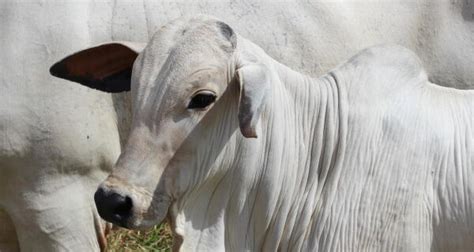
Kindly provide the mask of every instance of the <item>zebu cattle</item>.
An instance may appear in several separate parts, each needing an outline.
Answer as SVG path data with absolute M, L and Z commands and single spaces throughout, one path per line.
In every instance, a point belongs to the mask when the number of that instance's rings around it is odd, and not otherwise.
M 133 119 L 129 137 L 112 173 L 101 185 L 94 195 L 99 214 L 106 220 L 127 228 L 148 228 L 169 217 L 178 240 L 176 250 L 189 251 L 473 251 L 474 211 L 474 91 L 442 87 L 430 82 L 419 58 L 409 50 L 398 46 L 377 46 L 362 51 L 345 63 L 319 78 L 312 78 L 292 70 L 267 55 L 260 47 L 238 35 L 226 24 L 214 18 L 200 16 L 193 18 L 176 20 L 159 30 L 136 59 L 131 75 L 117 74 L 129 68 L 101 62 L 104 50 L 114 51 L 116 62 L 125 62 L 119 54 L 128 59 L 131 51 L 118 44 L 105 45 L 74 54 L 55 64 L 51 69 L 52 74 L 104 91 L 131 90 Z M 94 77 L 103 72 L 111 73 L 106 79 Z
M 14 224 L 19 237 L 15 237 L 15 232 L 8 231 L 9 235 L 0 239 L 7 247 L 18 243 L 24 251 L 38 250 L 53 251 L 70 249 L 91 251 L 100 249 L 96 238 L 103 242 L 103 232 L 91 196 L 98 182 L 105 178 L 121 149 L 121 139 L 126 138 L 129 125 L 128 94 L 111 96 L 51 78 L 48 74 L 48 67 L 63 56 L 84 48 L 110 41 L 121 40 L 146 42 L 154 31 L 170 20 L 178 17 L 200 13 L 211 14 L 225 20 L 246 37 L 262 46 L 269 55 L 299 71 L 313 75 L 318 75 L 332 68 L 359 50 L 371 45 L 389 42 L 401 44 L 415 51 L 421 58 L 432 80 L 438 84 L 467 88 L 473 83 L 474 75 L 472 4 L 467 1 L 382 1 L 366 3 L 359 1 L 332 2 L 303 1 L 299 2 L 247 1 L 182 1 L 176 2 L 158 1 L 92 1 L 86 0 L 62 2 L 58 1 L 21 1 L 5 0 L 0 5 L 0 46 L 2 54 L 0 65 L 0 206 L 10 215 L 5 217 L 4 230 L 15 230 L 10 221 Z

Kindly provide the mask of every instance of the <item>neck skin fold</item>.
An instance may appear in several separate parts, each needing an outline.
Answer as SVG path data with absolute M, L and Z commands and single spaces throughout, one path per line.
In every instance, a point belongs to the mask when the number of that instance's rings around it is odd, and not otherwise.
M 320 201 L 325 198 L 322 190 L 331 179 L 336 156 L 340 147 L 340 102 L 341 90 L 333 75 L 328 75 L 314 79 L 298 73 L 279 63 L 264 53 L 262 49 L 247 40 L 238 38 L 242 49 L 253 54 L 272 71 L 271 93 L 259 120 L 258 139 L 245 139 L 237 128 L 210 169 L 218 169 L 226 171 L 208 180 L 204 184 L 182 199 L 171 211 L 176 220 L 173 224 L 176 233 L 185 238 L 180 247 L 181 251 L 196 250 L 229 251 L 258 250 L 273 251 L 280 249 L 284 251 L 308 247 L 306 235 L 313 230 L 315 216 L 320 212 Z

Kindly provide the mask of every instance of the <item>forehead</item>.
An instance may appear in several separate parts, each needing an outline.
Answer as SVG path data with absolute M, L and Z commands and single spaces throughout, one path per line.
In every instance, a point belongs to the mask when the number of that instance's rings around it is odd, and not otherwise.
M 199 79 L 204 81 L 210 77 L 209 72 L 215 72 L 215 77 L 220 76 L 219 71 L 223 73 L 234 47 L 226 34 L 222 32 L 221 26 L 218 21 L 195 21 L 191 20 L 184 23 L 177 22 L 169 24 L 158 31 L 153 37 L 145 49 L 138 58 L 134 69 L 132 91 L 135 89 L 137 100 L 141 100 L 147 97 L 161 100 L 163 94 L 172 92 L 175 89 L 189 88 L 189 85 L 195 85 L 199 84 Z
M 230 38 L 232 31 L 228 26 L 219 21 L 213 20 L 200 20 L 192 19 L 185 22 L 181 21 L 175 21 L 165 26 L 155 33 L 144 51 L 139 58 L 140 63 L 139 70 L 143 70 L 140 75 L 161 75 L 165 74 L 169 77 L 172 75 L 185 75 L 193 73 L 203 67 L 218 66 L 222 67 L 223 61 L 228 60 L 233 50 L 233 45 Z M 146 79 L 150 80 L 150 76 L 146 76 Z
M 155 54 L 164 54 L 176 61 L 182 60 L 188 62 L 192 62 L 200 59 L 210 59 L 221 56 L 227 56 L 232 50 L 232 44 L 225 29 L 222 29 L 222 22 L 211 20 L 194 20 L 192 19 L 184 23 L 176 22 L 171 23 L 157 31 L 149 43 L 148 48 Z

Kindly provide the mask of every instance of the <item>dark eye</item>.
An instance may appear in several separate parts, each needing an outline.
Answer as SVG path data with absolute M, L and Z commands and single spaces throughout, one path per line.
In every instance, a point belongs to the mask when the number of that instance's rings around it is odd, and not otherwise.
M 213 93 L 209 91 L 203 91 L 193 96 L 188 106 L 188 109 L 200 109 L 208 107 L 211 104 L 216 101 L 216 95 Z

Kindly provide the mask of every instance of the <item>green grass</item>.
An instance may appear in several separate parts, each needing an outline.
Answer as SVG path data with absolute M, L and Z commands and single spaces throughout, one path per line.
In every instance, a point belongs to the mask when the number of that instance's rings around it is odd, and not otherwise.
M 106 251 L 113 252 L 138 251 L 157 251 L 162 252 L 167 251 L 171 251 L 172 245 L 172 234 L 170 228 L 167 224 L 163 224 L 146 231 L 133 231 L 121 228 L 114 229 L 107 237 L 108 246 Z

